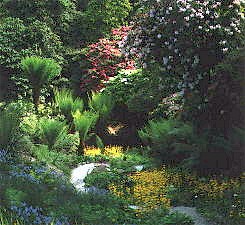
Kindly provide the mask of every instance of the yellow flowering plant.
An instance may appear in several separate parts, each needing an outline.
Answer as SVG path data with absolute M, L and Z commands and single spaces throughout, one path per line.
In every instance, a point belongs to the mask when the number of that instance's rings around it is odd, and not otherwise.
M 107 146 L 103 149 L 101 148 L 91 147 L 87 146 L 84 150 L 84 155 L 87 156 L 98 156 L 102 155 L 107 156 L 113 158 L 119 158 L 124 156 L 123 147 L 121 146 Z

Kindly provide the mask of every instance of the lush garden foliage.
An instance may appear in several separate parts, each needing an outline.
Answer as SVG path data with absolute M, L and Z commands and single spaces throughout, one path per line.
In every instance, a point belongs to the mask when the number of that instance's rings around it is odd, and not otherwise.
M 196 207 L 200 213 L 217 224 L 232 225 L 244 224 L 245 217 L 244 199 L 245 125 L 245 19 L 245 2 L 241 0 L 172 0 L 14 0 L 2 0 L 0 4 L 0 225 L 21 224 L 62 224 L 99 224 L 194 225 L 192 217 L 179 213 L 172 213 L 171 209 L 176 206 Z M 88 191 L 78 191 L 69 178 L 76 167 L 91 163 L 101 163 L 84 180 Z

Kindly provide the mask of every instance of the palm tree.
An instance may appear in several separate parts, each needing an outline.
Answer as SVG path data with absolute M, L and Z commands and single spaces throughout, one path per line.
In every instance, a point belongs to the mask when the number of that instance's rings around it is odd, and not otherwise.
M 42 86 L 47 83 L 52 79 L 60 74 L 61 70 L 61 68 L 58 63 L 51 59 L 38 57 L 36 56 L 31 56 L 33 57 L 28 57 L 24 58 L 21 62 L 21 67 L 25 76 L 27 77 L 32 87 L 33 102 L 35 106 L 36 111 L 38 111 L 38 107 L 40 100 L 40 95 Z

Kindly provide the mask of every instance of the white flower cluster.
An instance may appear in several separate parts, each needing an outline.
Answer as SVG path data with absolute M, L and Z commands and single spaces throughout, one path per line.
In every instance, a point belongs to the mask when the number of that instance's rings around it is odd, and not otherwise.
M 240 26 L 243 19 L 243 15 L 240 11 L 241 4 L 236 1 L 227 6 L 227 1 L 215 0 L 177 0 L 169 2 L 157 0 L 147 0 L 152 2 L 152 6 L 151 10 L 135 23 L 132 32 L 124 40 L 122 44 L 123 51 L 126 56 L 137 55 L 144 68 L 148 67 L 151 64 L 156 62 L 161 64 L 165 73 L 170 73 L 177 76 L 180 81 L 178 87 L 182 90 L 187 88 L 194 89 L 199 83 L 210 69 L 212 62 L 208 62 L 214 60 L 218 61 L 222 59 L 227 52 L 239 46 L 239 34 L 241 33 Z

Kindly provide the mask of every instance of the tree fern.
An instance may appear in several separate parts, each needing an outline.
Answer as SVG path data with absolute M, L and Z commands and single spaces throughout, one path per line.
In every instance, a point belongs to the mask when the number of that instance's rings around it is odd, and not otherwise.
M 64 138 L 67 134 L 67 127 L 65 124 L 65 122 L 63 122 L 53 119 L 42 118 L 40 121 L 40 125 L 41 135 L 45 143 L 48 145 L 50 149 L 53 149 L 55 145 L 59 140 L 59 139 Z
M 92 95 L 90 99 L 89 100 L 89 106 L 91 110 L 99 114 L 100 119 L 104 120 L 107 119 L 110 113 L 114 106 L 114 102 L 113 101 L 112 96 L 102 93 L 92 93 Z
M 99 117 L 99 115 L 98 114 L 91 111 L 86 111 L 82 113 L 78 110 L 74 113 L 73 112 L 73 117 L 75 128 L 79 133 L 80 140 L 80 144 L 79 149 L 80 153 L 83 153 L 83 150 L 85 146 L 85 142 L 89 137 L 89 132 L 94 128 Z
M 66 118 L 70 123 L 72 120 L 72 113 L 76 112 L 78 109 L 81 113 L 83 111 L 84 105 L 83 100 L 79 98 L 75 98 L 74 100 L 71 90 L 66 89 L 62 89 L 61 91 L 56 90 L 54 90 L 55 96 L 55 103 L 59 109 L 62 114 L 66 117 Z
M 61 68 L 54 60 L 35 56 L 31 56 L 33 57 L 28 57 L 23 59 L 21 62 L 21 67 L 25 76 L 27 77 L 32 87 L 33 95 L 33 101 L 37 111 L 39 103 L 41 89 L 45 83 L 47 83 L 56 76 L 60 74 L 61 70 Z

